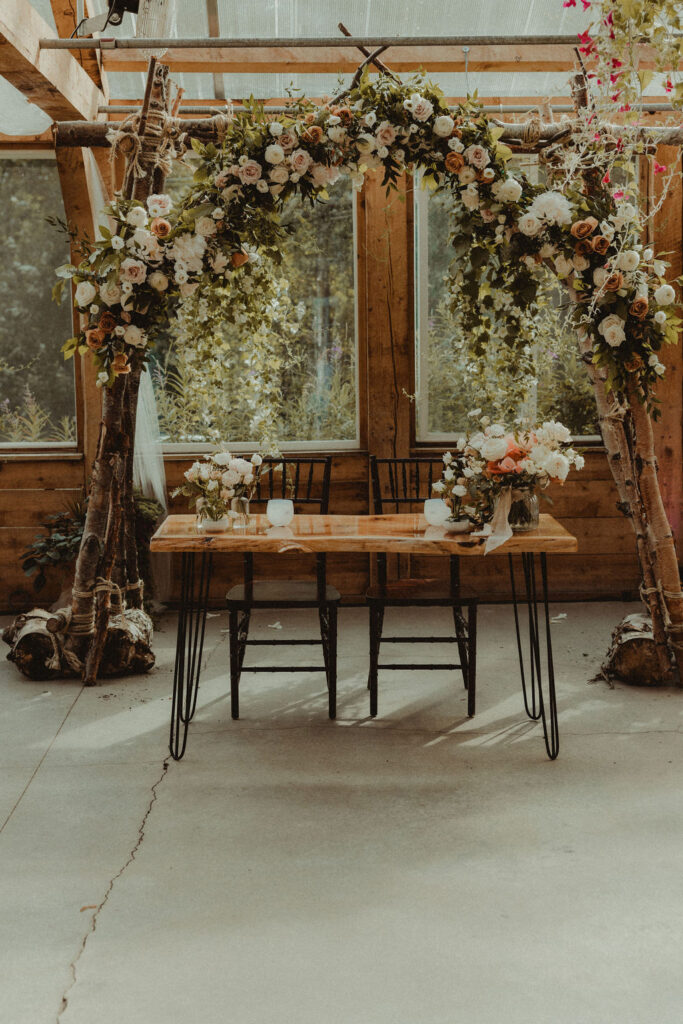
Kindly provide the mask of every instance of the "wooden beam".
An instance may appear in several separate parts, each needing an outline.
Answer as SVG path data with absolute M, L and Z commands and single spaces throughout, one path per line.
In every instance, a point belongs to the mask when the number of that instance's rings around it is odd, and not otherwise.
M 77 27 L 77 19 L 76 0 L 50 0 L 57 33 L 60 38 L 70 38 Z M 74 52 L 75 59 L 79 62 L 98 88 L 108 91 L 104 88 L 103 75 L 101 67 L 101 54 L 99 50 L 78 50 Z M 84 4 L 86 17 L 88 13 L 88 6 Z
M 94 210 L 92 172 L 88 152 L 83 149 L 58 149 L 56 155 L 66 219 L 70 226 L 76 229 L 79 237 L 95 238 L 96 217 L 99 211 Z M 79 447 L 84 451 L 85 486 L 88 480 L 97 449 L 101 416 L 102 391 L 96 387 L 93 364 L 89 356 L 80 356 L 75 359 L 78 412 L 77 418 Z M 71 260 L 77 263 L 80 257 L 72 246 Z M 78 329 L 78 315 L 74 308 L 73 313 L 75 331 Z
M 55 120 L 74 119 L 95 119 L 98 107 L 106 102 L 106 98 L 77 61 L 68 51 L 52 50 L 41 50 L 39 43 L 40 38 L 56 38 L 55 34 L 38 14 L 29 0 L 0 0 L 0 73 L 28 99 Z
M 659 355 L 666 368 L 666 375 L 657 388 L 657 396 L 661 404 L 661 416 L 653 425 L 661 491 L 668 518 L 680 549 L 683 537 L 683 354 L 679 338 L 679 345 L 665 346 Z M 650 185 L 650 195 L 654 204 L 661 203 L 652 228 L 652 239 L 655 252 L 667 253 L 665 257 L 671 264 L 667 276 L 674 285 L 682 270 L 683 218 L 683 191 L 681 181 L 681 153 L 679 148 L 658 146 L 656 156 L 657 161 L 675 172 L 664 199 L 662 194 L 667 175 L 656 175 Z

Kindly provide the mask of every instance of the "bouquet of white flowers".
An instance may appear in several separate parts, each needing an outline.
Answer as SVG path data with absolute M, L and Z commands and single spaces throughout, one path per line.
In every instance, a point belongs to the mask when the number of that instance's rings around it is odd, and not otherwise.
M 181 494 L 191 499 L 190 503 L 201 519 L 218 521 L 230 513 L 231 502 L 236 498 L 248 500 L 252 497 L 262 472 L 263 460 L 259 454 L 253 454 L 249 460 L 242 457 L 233 456 L 229 451 L 225 450 L 212 454 L 208 454 L 200 461 L 194 463 L 185 473 L 185 483 L 174 490 L 173 497 Z

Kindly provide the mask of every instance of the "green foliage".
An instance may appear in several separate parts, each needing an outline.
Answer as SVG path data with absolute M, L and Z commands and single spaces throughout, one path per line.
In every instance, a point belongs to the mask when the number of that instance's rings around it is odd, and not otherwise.
M 63 573 L 74 563 L 79 551 L 85 523 L 87 508 L 87 499 L 72 503 L 62 512 L 47 516 L 42 525 L 47 532 L 36 534 L 32 544 L 21 556 L 23 570 L 28 577 L 32 577 L 35 591 L 40 591 L 46 584 L 47 569 L 59 567 Z M 149 542 L 156 522 L 163 511 L 162 505 L 136 492 L 135 498 L 136 518 L 136 535 L 141 573 L 147 596 L 151 597 L 151 578 L 148 553 Z

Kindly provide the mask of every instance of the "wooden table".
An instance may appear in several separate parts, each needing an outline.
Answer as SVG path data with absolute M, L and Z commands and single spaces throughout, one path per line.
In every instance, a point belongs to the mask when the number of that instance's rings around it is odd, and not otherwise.
M 421 513 L 385 515 L 296 515 L 288 527 L 272 528 L 264 515 L 253 515 L 247 529 L 211 534 L 198 531 L 194 515 L 169 515 L 151 539 L 151 551 L 182 552 L 180 605 L 177 638 L 169 751 L 177 761 L 185 752 L 188 728 L 196 709 L 213 554 L 262 551 L 275 554 L 333 552 L 360 552 L 484 557 L 485 538 L 449 533 L 444 528 L 429 526 Z M 560 751 L 548 597 L 547 553 L 576 553 L 578 541 L 551 516 L 542 514 L 538 530 L 513 535 L 497 552 L 508 554 L 517 644 L 525 711 L 531 719 L 542 722 L 547 754 L 553 760 Z M 522 637 L 520 608 L 527 605 L 528 657 Z M 519 597 L 513 556 L 521 556 L 523 589 Z M 546 673 L 542 668 L 541 647 L 546 646 Z M 540 576 L 540 602 L 536 577 Z M 201 562 L 196 573 L 196 554 Z M 537 574 L 536 555 L 541 567 Z

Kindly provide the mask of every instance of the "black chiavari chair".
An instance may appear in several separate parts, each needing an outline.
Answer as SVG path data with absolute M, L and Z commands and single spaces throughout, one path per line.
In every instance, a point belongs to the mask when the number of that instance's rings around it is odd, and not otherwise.
M 472 717 L 475 712 L 476 684 L 476 646 L 477 602 L 472 598 L 464 599 L 461 594 L 458 555 L 449 556 L 449 578 L 445 584 L 439 580 L 408 578 L 388 581 L 387 554 L 377 554 L 377 582 L 369 588 L 366 595 L 370 616 L 370 663 L 368 683 L 371 716 L 377 715 L 379 670 L 461 670 L 467 694 L 468 715 Z M 374 514 L 382 514 L 420 511 L 425 498 L 433 497 L 432 485 L 441 477 L 442 461 L 425 457 L 403 458 L 379 458 L 371 456 L 370 463 Z M 386 607 L 414 607 L 447 607 L 452 609 L 455 635 L 441 636 L 411 636 L 399 637 L 382 635 Z M 391 663 L 379 664 L 381 643 L 456 643 L 458 648 L 459 663 Z
M 229 615 L 231 710 L 233 720 L 239 718 L 239 686 L 242 672 L 325 672 L 327 682 L 329 718 L 336 718 L 337 652 L 337 613 L 341 596 L 338 590 L 326 583 L 326 554 L 316 554 L 315 579 L 279 580 L 255 578 L 253 553 L 244 553 L 243 583 L 232 588 L 226 596 Z M 264 466 L 268 471 L 261 475 L 251 505 L 265 504 L 270 498 L 291 498 L 297 511 L 323 515 L 328 513 L 332 456 L 324 458 L 264 458 Z M 258 609 L 295 609 L 314 608 L 319 612 L 320 639 L 248 639 L 251 611 Z M 250 666 L 244 664 L 247 646 L 305 646 L 322 645 L 324 665 L 268 665 Z

